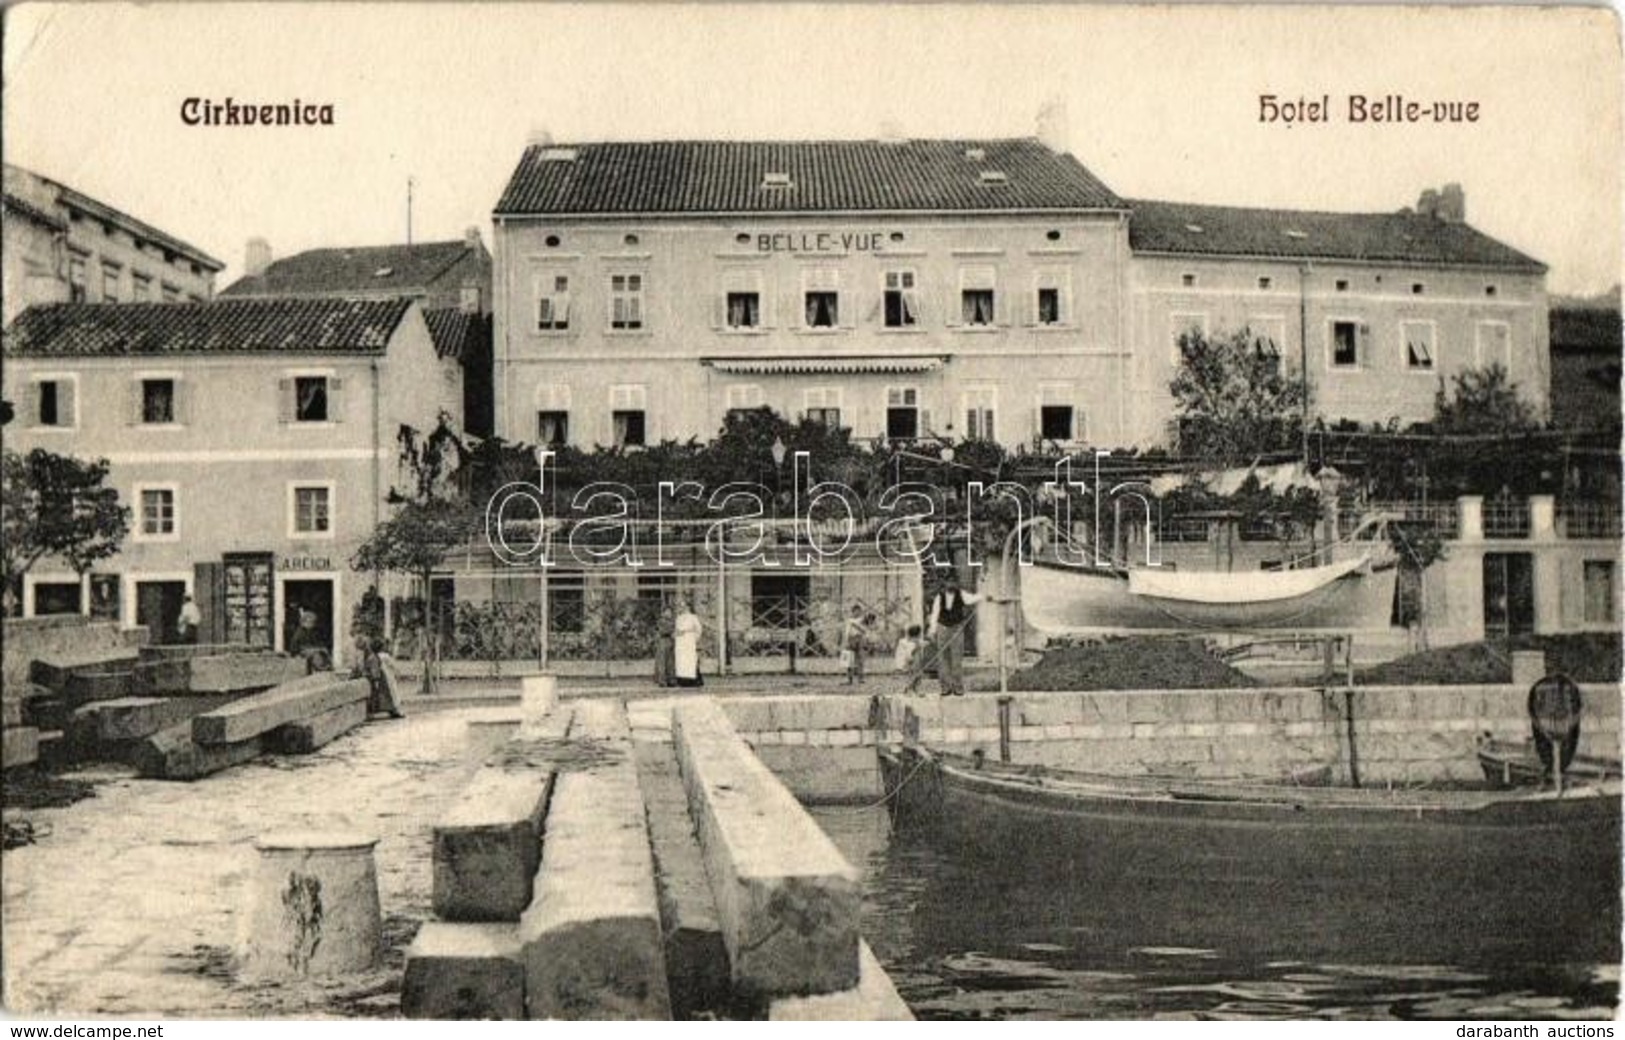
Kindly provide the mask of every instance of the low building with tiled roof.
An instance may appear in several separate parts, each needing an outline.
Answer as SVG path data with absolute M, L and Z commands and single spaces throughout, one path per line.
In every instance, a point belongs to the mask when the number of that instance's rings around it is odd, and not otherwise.
M 333 247 L 313 249 L 272 261 L 267 244 L 260 238 L 249 242 L 244 276 L 222 291 L 222 297 L 336 297 L 370 299 L 404 297 L 415 299 L 426 309 L 461 308 L 477 313 L 490 311 L 491 257 L 475 227 L 460 240 L 359 247 Z
M 81 577 L 59 562 L 43 561 L 29 572 L 22 597 L 25 614 L 88 610 L 91 601 L 126 623 L 147 625 L 158 642 L 170 637 L 183 595 L 194 594 L 204 617 L 202 641 L 287 646 L 286 619 L 304 608 L 317 614 L 320 635 L 343 661 L 349 622 L 367 584 L 349 568 L 350 555 L 386 514 L 391 486 L 398 481 L 397 436 L 402 425 L 430 430 L 443 412 L 458 420 L 463 406 L 460 364 L 438 350 L 419 305 L 398 299 L 224 299 L 202 304 L 52 304 L 24 310 L 3 334 L 3 393 L 18 413 L 6 429 L 7 447 L 24 453 L 36 447 L 78 457 L 110 460 L 110 483 L 134 512 L 131 535 L 120 553 Z
M 4 321 L 8 322 L 28 305 L 54 302 L 199 302 L 213 297 L 215 274 L 225 266 L 201 249 L 126 212 L 60 182 L 8 163 L 4 165 L 4 231 L 3 269 Z
M 448 307 L 425 311 L 425 317 L 437 351 L 441 357 L 457 361 L 462 368 L 464 392 L 462 419 L 463 428 L 470 433 L 486 437 L 492 433 L 492 404 L 491 381 L 492 351 L 492 320 L 489 314 L 471 313 L 465 309 Z
M 782 414 L 840 424 L 864 439 L 994 439 L 1009 447 L 1150 444 L 1164 440 L 1180 332 L 1193 325 L 1214 333 L 1252 328 L 1264 349 L 1307 382 L 1320 416 L 1372 421 L 1427 419 L 1439 379 L 1469 366 L 1501 362 L 1542 410 L 1547 400 L 1543 264 L 1468 225 L 1459 187 L 1425 193 L 1416 209 L 1375 214 L 1296 211 L 1124 200 L 1074 158 L 1035 139 L 992 140 L 674 141 L 537 144 L 524 150 L 495 208 L 496 254 L 508 265 L 495 285 L 494 368 L 497 432 L 513 440 L 626 445 L 715 434 L 729 410 L 767 405 Z

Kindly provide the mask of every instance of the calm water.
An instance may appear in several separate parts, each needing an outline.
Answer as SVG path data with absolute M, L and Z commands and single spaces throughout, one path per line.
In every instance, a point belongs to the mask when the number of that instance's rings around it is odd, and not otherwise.
M 1618 942 L 1592 935 L 1547 956 L 1515 941 L 1485 942 L 1482 949 L 1462 949 L 1445 964 L 1407 956 L 1406 949 L 1425 950 L 1437 936 L 1405 936 L 1402 929 L 1382 946 L 1389 963 L 1373 963 L 1369 946 L 1320 935 L 1262 934 L 1239 921 L 1217 943 L 1210 927 L 1196 943 L 1180 920 L 1204 918 L 1203 892 L 1190 886 L 1155 893 L 1161 913 L 1136 913 L 1134 887 L 1108 893 L 1079 891 L 1049 870 L 994 869 L 934 846 L 925 835 L 892 832 L 884 810 L 818 806 L 810 811 L 865 877 L 864 934 L 919 1018 L 1268 1018 L 1316 1019 L 1612 1018 L 1619 993 Z

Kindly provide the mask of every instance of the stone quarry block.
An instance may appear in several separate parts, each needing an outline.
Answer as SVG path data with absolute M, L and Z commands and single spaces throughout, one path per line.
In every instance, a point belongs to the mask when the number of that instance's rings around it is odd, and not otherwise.
M 210 656 L 249 654 L 268 654 L 273 652 L 270 647 L 236 643 L 220 644 L 197 643 L 193 644 L 148 645 L 140 647 L 140 656 L 143 663 L 167 660 L 181 660 L 191 658 Z
M 845 990 L 858 984 L 858 875 L 790 793 L 740 739 L 719 707 L 709 699 L 682 704 L 674 713 L 674 741 L 730 957 L 734 993 L 748 1000 Z
M 80 710 L 94 717 L 96 725 L 96 738 L 100 741 L 138 740 L 204 712 L 223 706 L 233 699 L 230 695 L 192 698 L 129 697 L 93 703 Z
M 255 759 L 264 752 L 263 742 L 259 736 L 228 744 L 200 744 L 193 740 L 192 728 L 195 718 L 161 730 L 137 744 L 130 753 L 131 762 L 142 776 L 156 779 L 193 780 Z
M 477 772 L 449 811 L 435 824 L 433 843 L 433 904 L 436 914 L 445 921 L 472 922 L 517 921 L 532 901 L 534 879 L 541 860 L 542 827 L 553 782 L 552 771 L 508 771 L 489 766 Z
M 524 950 L 527 1015 L 532 1018 L 644 1020 L 665 1020 L 671 1017 L 653 865 L 624 712 L 619 705 L 593 701 L 576 707 L 572 738 L 593 741 L 596 760 L 557 777 L 549 810 L 535 897 L 522 916 L 519 931 Z
M 78 671 L 69 675 L 63 687 L 64 698 L 74 705 L 83 705 L 92 702 L 119 699 L 131 696 L 134 690 L 134 669 L 127 671 Z
M 139 651 L 132 647 L 118 647 L 71 653 L 51 654 L 33 659 L 30 668 L 30 680 L 59 693 L 63 693 L 71 675 L 83 672 L 132 672 L 139 659 Z
M 187 662 L 189 670 L 187 689 L 194 693 L 229 692 L 277 687 L 306 677 L 307 665 L 303 659 L 281 655 L 260 653 L 196 657 Z
M 310 718 L 276 727 L 263 735 L 266 751 L 285 754 L 307 754 L 313 752 L 363 724 L 368 716 L 365 700 L 345 704 Z
M 729 1010 L 729 960 L 701 851 L 688 808 L 687 797 L 670 740 L 667 714 L 667 740 L 635 739 L 635 755 L 639 785 L 646 807 L 651 848 L 655 863 L 667 978 L 674 1016 L 683 1021 L 706 1013 L 721 1014 Z
M 35 763 L 39 757 L 40 730 L 33 727 L 9 727 L 0 731 L 0 769 L 6 770 Z
M 190 674 L 189 660 L 182 658 L 148 658 L 144 653 L 142 659 L 135 669 L 132 680 L 132 693 L 137 696 L 149 696 L 170 695 L 187 691 Z
M 770 1021 L 913 1021 L 914 1017 L 866 942 L 860 942 L 860 978 L 857 986 L 845 991 L 829 994 L 783 998 L 771 1002 L 767 1016 Z
M 423 924 L 407 952 L 401 999 L 402 1016 L 409 1019 L 518 1021 L 525 1017 L 523 953 L 515 924 L 430 922 Z
M 224 707 L 192 718 L 193 739 L 200 744 L 232 744 L 253 738 L 286 723 L 301 721 L 350 703 L 366 701 L 369 691 L 367 680 L 336 678 L 333 673 L 318 673 L 238 700 Z

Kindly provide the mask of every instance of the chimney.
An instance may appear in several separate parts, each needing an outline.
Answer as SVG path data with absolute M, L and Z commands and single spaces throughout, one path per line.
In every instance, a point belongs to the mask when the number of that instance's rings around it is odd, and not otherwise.
M 476 226 L 469 226 L 465 229 L 464 238 L 465 247 L 472 250 L 479 250 L 483 246 L 480 229 Z
M 1067 153 L 1069 149 L 1069 123 L 1066 103 L 1063 98 L 1056 96 L 1049 99 L 1040 108 L 1036 117 L 1036 134 L 1042 144 L 1056 153 Z
M 270 245 L 264 238 L 256 237 L 248 240 L 246 246 L 244 268 L 244 275 L 248 277 L 257 277 L 263 275 L 273 259 Z
M 1416 212 L 1422 216 L 1438 218 L 1439 196 L 1435 189 L 1427 188 L 1422 191 L 1416 206 Z
M 1458 224 L 1465 223 L 1465 193 L 1460 183 L 1448 183 L 1440 191 L 1438 202 L 1437 216 L 1444 222 Z

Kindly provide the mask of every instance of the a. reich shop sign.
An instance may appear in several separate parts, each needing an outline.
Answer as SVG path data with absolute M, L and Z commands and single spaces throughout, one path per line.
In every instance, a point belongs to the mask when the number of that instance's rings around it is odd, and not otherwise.
M 886 237 L 882 231 L 799 232 L 756 233 L 755 238 L 758 251 L 764 253 L 830 253 L 879 252 L 883 250 Z

